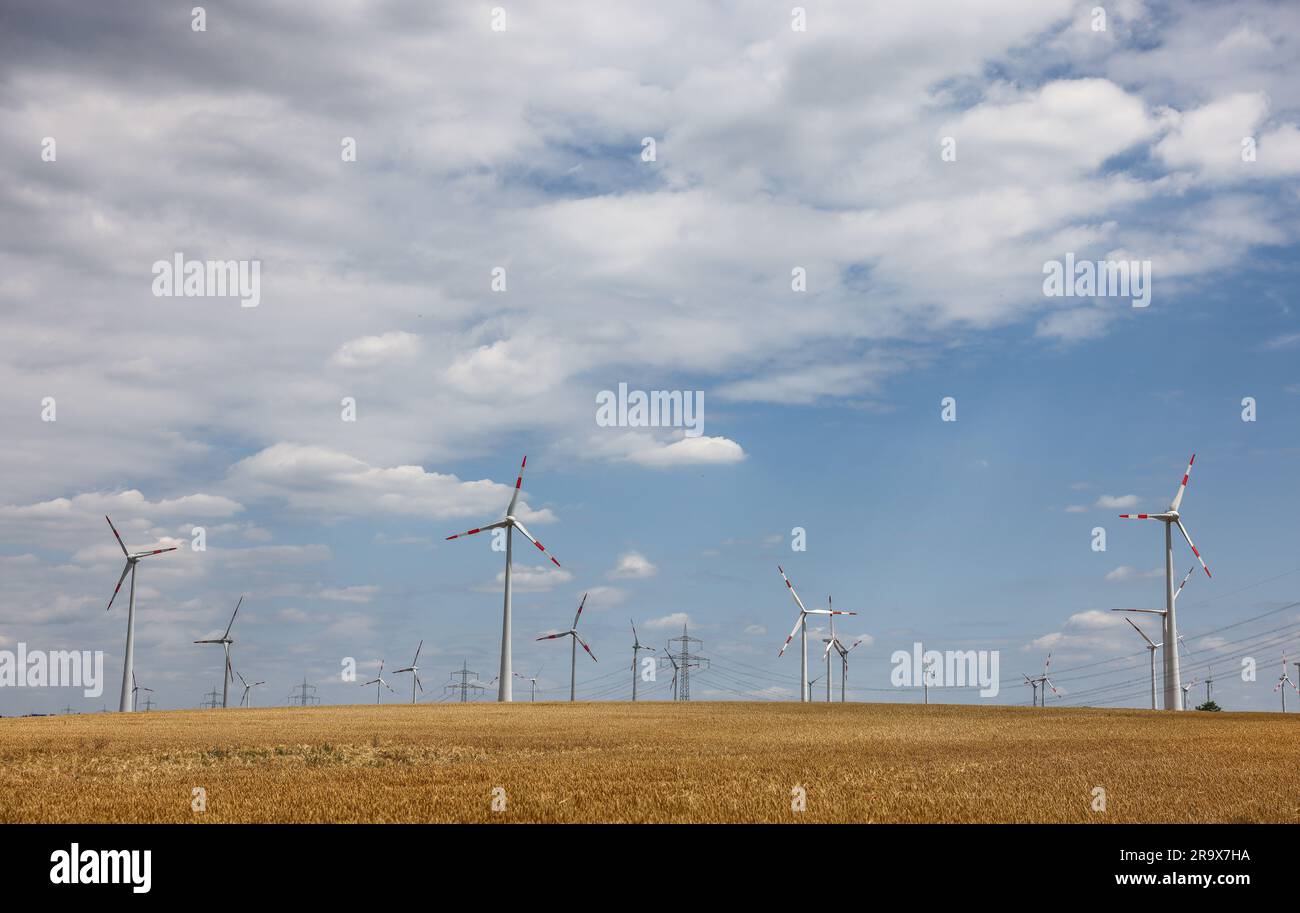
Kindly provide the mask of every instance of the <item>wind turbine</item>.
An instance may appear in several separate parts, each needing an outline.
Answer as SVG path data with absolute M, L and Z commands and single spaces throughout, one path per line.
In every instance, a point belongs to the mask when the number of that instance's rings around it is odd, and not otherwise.
M 1047 656 L 1042 674 L 1034 679 L 1030 679 L 1026 676 L 1023 677 L 1028 681 L 1042 687 L 1042 706 L 1046 707 L 1046 696 L 1047 690 L 1050 686 L 1052 693 L 1060 695 L 1048 676 L 1050 664 L 1051 652 Z M 1035 687 L 1035 697 L 1039 688 Z
M 138 692 L 143 691 L 152 693 L 153 689 L 145 687 L 143 688 L 136 684 L 136 679 L 133 671 L 131 677 L 132 682 L 131 697 L 132 701 L 131 708 L 133 712 L 135 710 L 138 702 Z
M 674 672 L 671 684 L 674 702 L 678 700 L 678 679 L 679 667 L 670 649 L 666 646 L 665 651 L 665 655 L 669 660 L 672 665 Z
M 576 700 L 576 646 L 580 643 L 595 662 L 596 658 L 585 641 L 577 633 L 576 628 L 584 607 L 587 594 L 584 593 L 576 614 L 572 627 L 567 631 L 538 637 L 536 640 L 555 639 L 567 636 L 573 637 L 571 645 L 571 691 L 570 698 L 571 702 Z
M 1289 685 L 1300 694 L 1300 689 L 1297 689 L 1295 684 L 1291 680 L 1287 672 L 1287 664 L 1285 654 L 1283 652 L 1282 665 L 1282 674 L 1278 681 L 1274 689 L 1275 692 L 1281 691 L 1282 707 L 1282 712 L 1286 713 L 1285 700 L 1285 693 L 1284 684 Z
M 1157 520 L 1165 523 L 1165 551 L 1166 607 L 1164 618 L 1164 697 L 1166 710 L 1179 707 L 1180 680 L 1174 587 L 1173 582 L 1173 551 L 1172 528 L 1177 526 L 1208 577 L 1212 575 L 1181 521 L 1179 508 L 1187 486 L 1195 455 L 1194 453 L 1167 512 L 1154 514 L 1120 515 L 1123 519 Z
M 806 620 L 808 615 L 854 615 L 858 613 L 827 609 L 807 610 L 800 599 L 782 568 L 778 566 L 779 571 L 799 609 L 799 614 L 796 623 L 779 652 L 778 659 L 783 654 L 796 633 L 800 633 L 801 643 L 801 672 L 800 676 L 801 692 L 801 702 L 808 702 L 811 698 L 808 677 L 807 632 Z
M 382 677 L 382 673 L 384 662 L 381 658 L 378 675 L 376 679 L 363 683 L 363 687 L 368 686 L 372 684 L 376 685 L 377 697 L 376 703 L 381 704 L 381 695 L 380 686 L 388 688 L 391 692 L 395 693 L 391 687 Z
M 503 621 L 498 701 L 505 702 L 512 701 L 512 685 L 513 677 L 511 643 L 512 548 L 512 534 L 516 529 L 546 555 L 557 568 L 560 564 L 533 535 L 513 516 L 522 485 L 522 475 L 527 462 L 525 454 L 517 479 L 515 488 L 503 519 L 467 532 L 446 537 L 450 540 L 498 528 L 506 528 L 506 563 L 505 567 Z
M 831 688 L 830 651 L 832 647 L 837 651 L 841 662 L 841 702 L 845 701 L 846 678 L 847 678 L 848 653 L 862 642 L 861 637 L 851 646 L 846 648 L 836 635 L 834 627 L 834 615 L 830 616 L 830 638 L 823 638 L 823 642 L 827 644 L 823 657 L 826 665 L 827 691 L 827 702 L 831 702 Z M 832 598 L 828 596 L 828 609 L 832 608 Z
M 208 639 L 195 641 L 196 644 L 222 644 L 225 655 L 225 670 L 223 678 L 222 701 L 222 708 L 228 707 L 228 685 L 233 682 L 234 676 L 231 663 L 230 649 L 234 642 L 230 637 L 230 633 L 233 623 L 242 604 L 243 597 L 241 596 L 233 613 L 227 628 L 222 637 L 217 639 Z
M 1191 688 L 1197 683 L 1195 677 L 1191 681 L 1184 683 L 1180 686 L 1182 691 L 1182 697 L 1181 710 L 1187 710 L 1187 695 Z
M 1038 682 L 1036 679 L 1032 679 L 1022 673 L 1022 676 L 1025 680 L 1025 684 L 1029 685 L 1033 688 L 1032 697 L 1032 705 L 1037 708 L 1038 702 Z
M 1124 619 L 1138 633 L 1147 644 L 1146 648 L 1150 655 L 1151 685 L 1151 710 L 1157 710 L 1156 695 L 1156 682 L 1155 651 L 1160 648 L 1161 644 L 1156 644 L 1133 622 L 1129 618 Z
M 537 682 L 541 672 L 544 668 L 544 664 L 537 670 L 539 671 L 528 679 L 531 689 L 531 694 L 530 701 L 535 702 L 535 698 Z
M 632 666 L 633 676 L 632 699 L 634 703 L 637 699 L 637 689 L 639 676 L 637 668 L 637 660 L 639 651 L 644 650 L 655 652 L 655 648 L 640 644 L 634 623 L 630 620 L 631 625 L 634 637 L 633 652 L 633 662 Z
M 119 707 L 119 712 L 130 712 L 134 709 L 131 689 L 132 685 L 135 615 L 134 617 L 135 599 L 136 564 L 143 558 L 175 550 L 179 547 L 171 547 L 132 553 L 127 550 L 120 535 L 107 515 L 105 517 L 126 559 L 125 566 L 105 611 L 109 611 L 128 573 L 131 575 L 129 594 L 128 621 L 124 660 L 124 665 Z
M 416 703 L 417 698 L 416 691 L 417 687 L 422 694 L 423 690 L 418 674 L 418 659 L 422 646 L 422 639 L 418 646 L 411 666 L 409 667 L 394 670 L 394 674 L 399 674 L 409 672 L 413 674 L 412 703 Z
M 251 708 L 251 693 L 253 688 L 265 684 L 264 680 L 251 683 L 248 683 L 240 673 L 235 672 L 243 685 L 244 689 L 240 702 L 240 706 L 246 706 Z

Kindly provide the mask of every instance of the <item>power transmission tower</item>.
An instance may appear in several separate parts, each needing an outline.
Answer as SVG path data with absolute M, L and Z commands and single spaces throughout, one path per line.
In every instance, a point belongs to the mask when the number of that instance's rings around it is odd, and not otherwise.
M 154 703 L 151 698 L 152 697 L 147 696 L 146 701 L 145 711 L 151 710 L 154 705 Z
M 710 661 L 697 653 L 692 652 L 692 644 L 696 644 L 702 647 L 702 640 L 689 635 L 685 623 L 682 636 L 669 639 L 669 645 L 680 643 L 680 648 L 678 652 L 670 652 L 678 670 L 678 700 L 685 701 L 690 701 L 690 669 L 707 669 Z
M 297 705 L 301 706 L 318 705 L 320 701 L 319 697 L 315 696 L 316 686 L 309 684 L 305 678 L 303 683 L 294 687 L 288 700 L 289 705 Z
M 70 706 L 66 706 L 63 711 L 65 715 L 69 715 L 75 713 Z
M 204 709 L 214 709 L 222 704 L 220 697 L 220 692 L 214 688 L 212 692 L 205 694 L 205 701 L 200 704 L 200 707 Z
M 444 690 L 454 694 L 456 690 L 460 692 L 460 702 L 467 702 L 470 689 L 483 689 L 483 685 L 470 681 L 470 677 L 478 679 L 478 673 L 468 670 L 466 665 L 463 661 L 462 669 L 449 674 L 451 679 L 460 678 L 460 683 L 453 681 L 444 686 Z

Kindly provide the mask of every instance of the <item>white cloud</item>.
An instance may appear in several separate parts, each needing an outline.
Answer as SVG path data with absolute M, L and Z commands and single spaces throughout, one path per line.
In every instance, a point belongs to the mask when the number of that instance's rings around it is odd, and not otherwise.
M 570 572 L 562 568 L 556 568 L 549 565 L 545 567 L 522 564 L 515 564 L 512 570 L 512 591 L 517 592 L 545 592 L 567 583 L 573 579 Z M 504 569 L 495 577 L 495 583 L 478 587 L 479 591 L 500 592 L 504 586 Z
M 616 566 L 608 572 L 606 576 L 612 579 L 642 579 L 652 577 L 657 573 L 658 568 L 640 553 L 635 551 L 628 551 L 619 556 Z
M 1134 495 L 1123 495 L 1119 496 L 1107 495 L 1100 495 L 1094 505 L 1098 509 L 1127 509 L 1136 507 L 1139 501 L 1138 496 Z
M 676 630 L 691 623 L 691 616 L 685 612 L 677 612 L 649 620 L 645 624 L 646 628 L 654 630 Z
M 441 520 L 470 517 L 486 522 L 500 518 L 509 502 L 513 486 L 486 480 L 464 482 L 454 475 L 429 472 L 419 466 L 376 467 L 348 454 L 317 446 L 280 443 L 242 460 L 230 470 L 230 483 L 250 498 L 276 498 L 297 509 L 341 516 L 369 516 L 376 512 L 427 517 Z M 524 523 L 543 523 L 556 519 L 549 509 L 533 510 L 522 499 L 515 513 Z
M 366 368 L 390 362 L 407 361 L 418 356 L 421 349 L 421 341 L 419 336 L 407 332 L 393 331 L 376 336 L 366 336 L 351 340 L 339 347 L 331 358 L 333 364 L 347 368 Z
M 683 437 L 669 444 L 653 444 L 628 455 L 627 459 L 644 466 L 656 468 L 669 468 L 699 465 L 727 465 L 745 460 L 746 454 L 739 444 L 725 437 L 700 436 L 696 437 Z
M 363 585 L 338 588 L 323 588 L 316 594 L 318 598 L 330 601 L 357 603 L 370 603 L 381 588 L 374 585 Z
M 1154 579 L 1163 576 L 1164 571 L 1158 568 L 1143 572 L 1126 565 L 1122 565 L 1104 575 L 1107 582 L 1124 582 L 1136 580 Z

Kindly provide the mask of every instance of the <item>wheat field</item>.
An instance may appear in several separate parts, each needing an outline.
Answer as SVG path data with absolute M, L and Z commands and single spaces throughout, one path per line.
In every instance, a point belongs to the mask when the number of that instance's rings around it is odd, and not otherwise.
M 356 706 L 80 715 L 0 720 L 0 822 L 1294 822 L 1300 819 L 1300 720 L 1278 714 L 1160 713 L 1122 710 L 860 704 L 700 703 L 553 703 Z M 1105 789 L 1106 811 L 1093 811 L 1095 786 Z M 205 810 L 192 808 L 195 787 L 205 791 Z M 805 807 L 792 809 L 801 790 Z

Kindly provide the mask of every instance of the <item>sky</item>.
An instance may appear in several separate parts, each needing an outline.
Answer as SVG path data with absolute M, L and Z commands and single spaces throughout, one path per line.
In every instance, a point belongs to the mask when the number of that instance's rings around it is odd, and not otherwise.
M 193 708 L 221 681 L 221 650 L 192 641 L 220 635 L 241 595 L 233 658 L 259 705 L 280 704 L 305 677 L 325 704 L 374 701 L 376 692 L 341 677 L 349 657 L 362 681 L 419 657 L 425 701 L 446 700 L 451 671 L 466 666 L 484 686 L 498 673 L 503 557 L 486 537 L 444 539 L 503 515 L 522 456 L 529 455 L 518 516 L 562 564 L 516 547 L 513 658 L 546 699 L 568 697 L 568 642 L 534 639 L 567 628 L 585 592 L 578 697 L 630 698 L 632 628 L 661 652 L 686 624 L 709 665 L 691 676 L 692 699 L 797 699 L 798 648 L 777 654 L 797 615 L 778 564 L 811 609 L 833 596 L 849 655 L 849 700 L 921 701 L 921 689 L 891 682 L 895 650 L 997 650 L 1001 689 L 938 688 L 932 701 L 1022 704 L 1050 652 L 1055 704 L 1143 707 L 1150 701 L 1146 650 L 1115 608 L 1163 605 L 1162 529 L 1116 515 L 1166 508 L 1193 451 L 1197 456 L 1182 516 L 1214 575 L 1193 574 L 1178 602 L 1185 672 L 1227 709 L 1275 710 L 1282 652 L 1300 661 L 1300 562 L 1292 520 L 1300 504 L 1292 474 L 1300 453 L 1300 182 L 1300 8 L 1284 3 L 1108 3 L 1102 31 L 1090 0 L 804 5 L 802 23 L 786 7 L 760 3 L 556 4 L 385 2 L 210 2 L 198 31 L 188 3 L 84 4 L 11 0 L 0 14 L 0 424 L 0 650 L 104 650 L 106 688 L 98 699 L 67 688 L 0 688 L 0 714 L 114 708 L 121 676 L 126 599 L 104 611 L 123 564 L 106 513 L 132 549 L 179 547 L 139 564 L 135 672 L 159 708 Z M 259 298 L 155 296 L 154 263 L 183 259 L 258 262 Z M 1073 259 L 1150 263 L 1150 298 L 1045 295 L 1044 264 Z M 598 422 L 598 397 L 620 386 L 699 397 L 702 429 L 625 427 Z M 822 674 L 822 618 L 810 623 L 810 676 Z M 388 674 L 386 701 L 409 699 L 410 678 Z M 672 671 L 660 671 L 641 696 L 670 697 Z M 1178 578 L 1196 560 L 1176 541 Z

